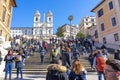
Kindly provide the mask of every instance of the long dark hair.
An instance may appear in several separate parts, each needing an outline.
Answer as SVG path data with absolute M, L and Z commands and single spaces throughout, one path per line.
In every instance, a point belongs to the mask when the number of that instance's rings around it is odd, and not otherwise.
M 12 50 L 8 50 L 8 54 L 6 55 L 12 55 L 13 53 L 13 51 Z

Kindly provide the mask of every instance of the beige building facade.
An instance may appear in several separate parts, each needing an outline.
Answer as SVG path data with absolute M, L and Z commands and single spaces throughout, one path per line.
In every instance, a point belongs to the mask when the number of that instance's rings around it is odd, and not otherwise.
M 14 7 L 18 6 L 16 5 L 16 1 L 14 0 L 0 0 L 0 39 L 5 39 L 3 40 L 8 41 L 10 36 L 10 29 L 11 23 L 12 13 L 13 7 Z
M 98 37 L 98 32 L 96 24 L 95 26 L 92 26 L 87 29 L 87 35 L 88 33 L 95 42 L 99 42 Z
M 120 44 L 120 0 L 102 0 L 97 6 L 92 9 L 93 10 L 91 11 L 96 13 L 97 26 L 99 41 L 100 43 L 105 44 L 112 48 L 113 47 L 117 46 L 115 47 L 117 48 Z
M 97 25 L 96 24 L 96 18 L 93 16 L 87 16 L 83 18 L 80 23 L 80 32 L 84 33 L 86 37 L 88 35 L 90 34 L 86 33 L 89 31 L 86 31 L 90 28 L 89 27 Z
M 77 33 L 79 32 L 79 28 L 78 25 L 71 25 L 71 26 L 68 24 L 66 24 L 62 26 L 62 28 L 64 32 L 63 31 L 64 37 L 65 39 L 70 38 L 71 35 L 72 38 L 76 38 Z

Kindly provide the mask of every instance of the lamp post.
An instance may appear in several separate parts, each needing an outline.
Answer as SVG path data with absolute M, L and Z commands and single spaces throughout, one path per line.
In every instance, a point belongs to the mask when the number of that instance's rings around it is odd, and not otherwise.
M 71 21 L 73 20 L 73 16 L 71 14 L 68 18 L 68 19 L 70 22 L 70 39 L 71 37 Z

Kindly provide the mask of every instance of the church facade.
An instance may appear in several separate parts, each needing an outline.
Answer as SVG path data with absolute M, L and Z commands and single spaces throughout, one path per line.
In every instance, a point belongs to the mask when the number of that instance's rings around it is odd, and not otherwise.
M 33 30 L 33 36 L 40 37 L 42 39 L 49 39 L 53 34 L 53 14 L 50 10 L 47 14 L 47 16 L 44 12 L 43 21 L 41 21 L 41 15 L 39 11 L 37 10 L 34 15 L 34 19 Z
M 51 36 L 52 38 L 53 34 L 53 13 L 50 11 L 49 10 L 47 14 L 44 13 L 42 17 L 40 13 L 38 10 L 34 13 L 34 16 L 33 27 L 11 27 L 11 37 L 20 36 L 21 36 L 36 37 L 43 40 L 50 39 Z M 43 17 L 43 19 L 40 18 Z

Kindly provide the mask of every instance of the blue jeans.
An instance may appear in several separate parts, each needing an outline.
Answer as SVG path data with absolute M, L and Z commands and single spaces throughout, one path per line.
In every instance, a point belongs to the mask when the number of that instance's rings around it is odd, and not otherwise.
M 23 69 L 22 71 L 23 68 L 22 67 L 18 67 L 17 70 L 17 79 L 19 76 L 19 72 L 20 70 L 21 78 L 23 78 Z
M 8 71 L 9 73 L 9 80 L 11 80 L 12 73 L 13 63 L 6 63 L 5 68 L 5 80 L 7 79 Z
M 100 72 L 98 72 L 98 80 L 102 80 L 102 74 L 104 79 L 105 80 L 106 80 L 105 77 L 104 72 L 102 71 Z
M 41 63 L 44 64 L 44 57 L 46 56 L 42 55 L 41 56 Z
M 25 58 L 22 58 L 23 65 L 25 62 Z

